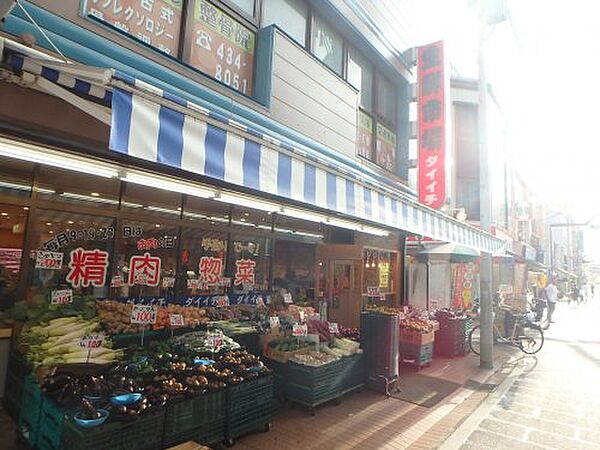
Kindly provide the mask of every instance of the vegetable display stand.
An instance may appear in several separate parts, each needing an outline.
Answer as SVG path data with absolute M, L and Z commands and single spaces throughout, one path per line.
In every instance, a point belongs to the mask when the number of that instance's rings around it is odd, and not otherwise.
M 365 382 L 365 374 L 366 372 L 364 355 L 361 353 L 341 358 L 343 362 L 341 387 L 342 389 L 342 395 L 355 390 L 362 388 Z
M 272 419 L 273 409 L 274 377 L 270 374 L 250 381 L 246 381 L 236 385 L 227 386 L 226 394 L 226 418 L 225 437 L 227 445 L 233 445 L 234 439 L 251 432 L 262 428 L 267 432 L 270 428 Z
M 342 374 L 345 362 L 341 358 L 340 360 L 320 366 L 316 367 L 299 364 L 292 362 L 288 363 L 289 367 L 288 380 L 286 388 L 286 398 L 291 401 L 300 404 L 309 408 L 312 415 L 315 407 L 333 400 L 341 398 L 342 392 Z
M 367 369 L 366 386 L 370 389 L 390 396 L 390 387 L 395 388 L 398 380 L 399 372 L 399 333 L 400 317 L 396 314 L 386 314 L 364 311 L 361 315 L 361 346 L 364 350 L 365 364 Z
M 225 391 L 221 391 L 199 396 L 195 398 L 168 404 L 165 415 L 163 438 L 163 447 L 170 447 L 190 440 L 202 444 L 210 445 L 220 442 L 224 439 L 225 431 Z
M 433 358 L 434 345 L 433 341 L 424 345 L 407 343 L 405 342 L 400 342 L 400 357 L 401 363 L 409 365 L 419 370 L 424 367 L 429 366 Z
M 154 411 L 145 413 L 128 421 L 121 422 L 109 419 L 105 424 L 92 428 L 81 428 L 70 420 L 65 422 L 63 434 L 63 450 L 157 450 L 162 448 L 163 427 L 165 416 L 164 408 L 158 408 Z
M 259 336 L 257 332 L 250 332 L 246 333 L 242 333 L 228 334 L 228 336 L 235 340 L 241 347 L 246 349 L 249 352 L 256 355 L 260 355 L 261 352 L 259 340 Z
M 440 320 L 440 328 L 435 335 L 435 354 L 448 357 L 464 356 L 469 352 L 468 337 L 471 327 L 471 319 L 464 317 L 447 320 Z
M 67 411 L 59 407 L 45 397 L 43 397 L 38 427 L 37 441 L 36 448 L 40 450 L 60 450 L 62 446 L 62 436 L 65 422 L 68 420 Z M 69 410 L 69 412 L 74 413 L 74 410 Z
M 282 404 L 285 400 L 285 393 L 288 376 L 288 369 L 289 367 L 287 363 L 283 363 L 278 361 L 266 358 L 263 358 L 265 365 L 272 370 L 274 378 L 274 394 L 276 399 Z

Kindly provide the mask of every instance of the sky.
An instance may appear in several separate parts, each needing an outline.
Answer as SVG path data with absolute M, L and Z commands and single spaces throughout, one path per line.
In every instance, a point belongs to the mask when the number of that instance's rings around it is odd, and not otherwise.
M 507 149 L 513 162 L 536 196 L 556 209 L 563 211 L 569 210 L 577 221 L 584 222 L 597 215 L 596 223 L 600 225 L 600 153 L 596 148 L 596 130 L 600 131 L 600 27 L 597 22 L 600 15 L 600 2 L 593 0 L 507 0 L 509 20 L 486 30 L 487 75 L 504 113 L 507 125 Z M 429 23 L 419 29 L 422 43 L 444 38 L 454 74 L 474 78 L 478 76 L 476 56 L 478 33 L 477 22 L 469 0 L 414 0 L 416 5 L 417 23 Z M 600 262 L 600 230 L 587 230 L 586 235 L 586 246 L 590 256 Z M 434 17 L 430 11 L 440 11 Z

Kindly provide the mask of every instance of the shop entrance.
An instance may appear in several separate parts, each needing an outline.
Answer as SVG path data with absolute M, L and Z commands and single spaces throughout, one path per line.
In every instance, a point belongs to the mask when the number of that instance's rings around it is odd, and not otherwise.
M 361 306 L 360 301 L 357 301 L 360 297 L 357 284 L 357 273 L 355 269 L 355 262 L 351 260 L 335 260 L 331 262 L 331 272 L 330 281 L 331 291 L 330 296 L 331 302 L 331 306 L 329 310 L 329 320 L 346 326 L 357 327 Z

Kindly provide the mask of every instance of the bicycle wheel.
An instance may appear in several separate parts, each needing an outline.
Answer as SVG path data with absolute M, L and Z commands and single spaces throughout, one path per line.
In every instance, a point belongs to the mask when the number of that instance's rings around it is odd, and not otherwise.
M 519 342 L 519 346 L 522 351 L 527 354 L 534 354 L 540 351 L 543 346 L 544 342 L 544 337 L 542 329 L 540 326 L 533 324 L 524 324 L 522 327 L 522 334 L 520 334 L 518 338 Z
M 478 326 L 473 327 L 469 335 L 469 345 L 472 352 L 477 355 L 480 355 L 480 325 L 476 325 Z

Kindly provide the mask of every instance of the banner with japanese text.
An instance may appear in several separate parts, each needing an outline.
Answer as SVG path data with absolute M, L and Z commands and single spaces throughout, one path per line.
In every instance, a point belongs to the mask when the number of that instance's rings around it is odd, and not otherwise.
M 478 280 L 477 275 L 479 271 L 479 264 L 471 262 L 469 263 L 462 263 L 456 264 L 454 278 L 453 301 L 453 307 L 457 309 L 468 309 L 472 308 L 473 300 L 478 294 Z
M 418 187 L 419 201 L 432 208 L 439 209 L 444 203 L 446 195 L 445 156 L 446 133 L 445 114 L 445 87 L 443 42 L 439 41 L 418 48 L 418 142 Z

